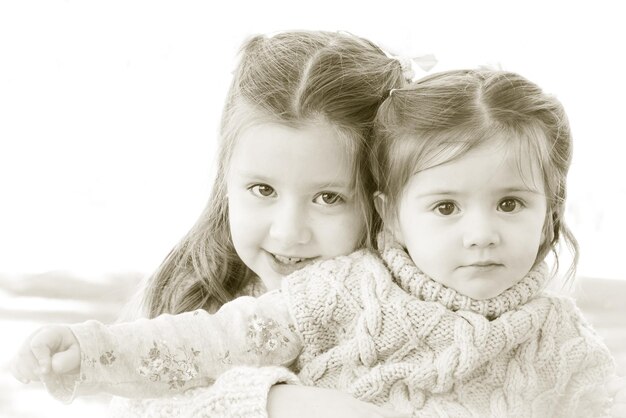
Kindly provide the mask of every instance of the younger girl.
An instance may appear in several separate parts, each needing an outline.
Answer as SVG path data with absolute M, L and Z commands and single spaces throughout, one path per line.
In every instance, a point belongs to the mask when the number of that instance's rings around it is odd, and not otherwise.
M 613 371 L 612 357 L 570 299 L 548 294 L 543 290 L 550 275 L 543 260 L 562 240 L 576 250 L 576 243 L 563 221 L 567 173 L 571 159 L 571 138 L 566 117 L 560 104 L 526 79 L 509 72 L 469 70 L 444 73 L 425 78 L 409 88 L 394 90 L 379 111 L 372 160 L 379 191 L 375 199 L 386 228 L 379 236 L 377 252 L 366 250 L 316 263 L 284 279 L 280 291 L 272 291 L 256 299 L 243 297 L 224 305 L 214 316 L 201 311 L 106 327 L 93 321 L 70 327 L 46 328 L 33 338 L 50 343 L 52 334 L 71 350 L 80 350 L 81 356 L 69 356 L 81 376 L 80 391 L 88 388 L 138 396 L 161 391 L 175 391 L 202 378 L 216 376 L 234 364 L 292 364 L 303 383 L 348 391 L 357 398 L 421 416 L 601 417 L 610 403 L 606 388 Z

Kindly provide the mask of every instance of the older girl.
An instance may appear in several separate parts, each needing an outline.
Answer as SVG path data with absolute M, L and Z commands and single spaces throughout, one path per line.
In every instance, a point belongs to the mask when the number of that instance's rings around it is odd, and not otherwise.
M 284 276 L 315 261 L 349 253 L 370 241 L 369 233 L 376 217 L 370 196 L 376 190 L 365 157 L 376 110 L 392 88 L 401 87 L 405 82 L 406 73 L 398 60 L 389 57 L 370 41 L 345 33 L 309 32 L 285 32 L 269 36 L 254 36 L 244 44 L 223 111 L 217 173 L 208 205 L 192 229 L 172 251 L 148 283 L 143 298 L 145 314 L 149 317 L 197 310 L 216 311 L 225 303 L 241 295 L 257 295 L 279 287 Z M 240 413 L 248 408 L 250 414 L 265 414 L 269 386 L 276 382 L 297 380 L 287 369 L 270 367 L 257 369 L 240 368 L 219 379 L 213 389 L 201 389 L 182 398 L 113 403 L 114 414 L 144 416 L 164 410 L 177 417 L 196 407 L 211 413 L 209 398 L 234 409 L 221 409 L 224 415 Z M 172 354 L 162 367 L 169 368 L 168 378 L 163 374 L 160 379 L 171 380 L 178 391 L 210 383 L 206 379 L 194 381 L 195 368 L 184 369 L 174 346 L 159 352 Z M 39 379 L 38 363 L 32 354 L 25 354 L 17 361 L 14 374 L 23 381 Z M 49 388 L 63 388 L 54 381 L 58 373 L 66 372 L 62 354 L 42 366 L 54 372 L 41 375 Z M 346 399 L 351 406 L 380 414 L 380 409 L 358 404 L 338 394 L 331 394 L 334 400 Z M 271 406 L 279 408 L 286 390 L 272 391 Z M 308 399 L 302 388 L 293 389 L 286 397 L 290 400 L 301 394 Z M 112 353 L 95 362 L 112 360 L 117 354 Z M 231 397 L 233 387 L 237 387 L 236 403 Z M 140 346 L 133 346 L 138 354 L 144 354 Z M 233 362 L 226 356 L 221 364 Z

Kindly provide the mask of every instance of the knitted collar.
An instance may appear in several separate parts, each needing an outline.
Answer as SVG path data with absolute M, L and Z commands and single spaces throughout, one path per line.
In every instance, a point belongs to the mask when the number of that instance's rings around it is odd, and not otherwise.
M 455 290 L 435 281 L 419 270 L 405 250 L 396 242 L 383 239 L 382 232 L 379 238 L 379 251 L 382 258 L 390 270 L 397 284 L 409 293 L 421 300 L 439 302 L 452 311 L 463 310 L 473 311 L 491 319 L 495 318 L 506 312 L 526 303 L 535 296 L 544 288 L 548 274 L 546 263 L 541 263 L 535 267 L 520 281 L 499 295 L 489 299 L 481 300 L 476 300 L 461 294 Z

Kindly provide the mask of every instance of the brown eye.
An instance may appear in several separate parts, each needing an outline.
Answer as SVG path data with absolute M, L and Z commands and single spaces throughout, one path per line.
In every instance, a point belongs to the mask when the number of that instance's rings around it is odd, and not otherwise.
M 269 197 L 275 194 L 275 190 L 270 186 L 265 184 L 257 184 L 250 187 L 250 189 L 254 195 L 261 197 Z
M 510 199 L 505 199 L 501 201 L 498 205 L 499 210 L 508 213 L 514 212 L 520 208 L 521 204 L 517 199 L 513 199 L 509 198 Z
M 344 200 L 341 196 L 340 194 L 331 192 L 321 192 L 314 200 L 314 202 L 319 204 L 326 205 L 334 205 L 340 203 Z
M 454 214 L 456 209 L 456 205 L 454 203 L 450 202 L 443 202 L 439 204 L 436 207 L 437 212 L 442 215 L 447 216 Z

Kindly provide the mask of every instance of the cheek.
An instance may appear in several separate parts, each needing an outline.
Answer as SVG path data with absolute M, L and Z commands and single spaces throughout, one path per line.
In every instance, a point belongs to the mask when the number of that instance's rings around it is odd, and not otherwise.
M 418 211 L 412 208 L 401 208 L 398 213 L 398 216 L 390 220 L 391 228 L 397 241 L 402 245 L 422 248 L 425 246 L 424 241 L 427 239 L 435 239 L 438 235 L 438 226 L 429 216 Z M 427 244 L 425 249 L 428 249 Z
M 526 224 L 516 229 L 515 233 L 509 237 L 509 241 L 515 244 L 514 253 L 519 254 L 518 259 L 523 267 L 530 269 L 537 260 L 539 249 L 544 240 L 544 236 L 543 221 L 534 221 L 536 222 Z
M 444 244 L 441 240 L 431 239 L 424 239 L 431 236 L 426 232 L 413 235 L 408 238 L 406 244 L 407 250 L 418 266 L 434 264 L 436 265 L 440 263 L 441 256 L 445 254 L 447 259 L 450 248 Z
M 360 213 L 347 213 L 343 216 L 338 216 L 331 219 L 321 219 L 317 223 L 318 227 L 316 233 L 319 242 L 322 246 L 319 251 L 328 257 L 332 257 L 342 255 L 346 255 L 356 250 L 362 243 L 362 239 L 366 232 L 365 223 Z
M 428 217 L 422 217 L 416 215 L 411 218 L 411 222 L 404 222 L 403 232 L 406 241 L 405 246 L 414 263 L 423 271 L 431 277 L 438 277 L 443 269 L 447 268 L 449 264 L 453 259 L 454 252 L 459 249 L 458 238 L 453 231 L 441 226 L 439 223 Z
M 241 214 L 238 210 L 236 200 L 229 196 L 228 199 L 228 219 L 230 232 L 232 241 L 236 251 L 240 254 L 241 240 L 241 232 L 243 228 L 240 221 Z
M 350 248 L 353 251 L 359 248 L 358 247 L 363 245 L 363 240 L 366 235 L 366 226 L 364 221 L 360 216 L 353 218 L 350 229 L 346 232 L 346 236 L 350 238 L 346 240 L 346 246 Z
M 247 192 L 248 191 L 237 190 L 236 191 L 228 194 L 228 205 L 229 221 L 231 225 L 231 228 L 248 228 L 253 225 L 260 217 L 260 210 L 262 209 L 259 205 L 255 205 L 253 200 Z
M 545 211 L 541 212 L 536 213 L 529 222 L 529 227 L 523 229 L 524 233 L 527 234 L 527 240 L 536 244 L 537 249 L 544 242 L 547 237 L 545 228 L 547 223 L 546 220 Z
M 258 217 L 255 217 L 253 212 L 241 197 L 236 195 L 229 195 L 228 202 L 229 207 L 228 214 L 228 219 L 232 240 L 236 251 L 241 255 L 241 250 L 245 247 L 247 243 L 253 240 L 261 224 Z

